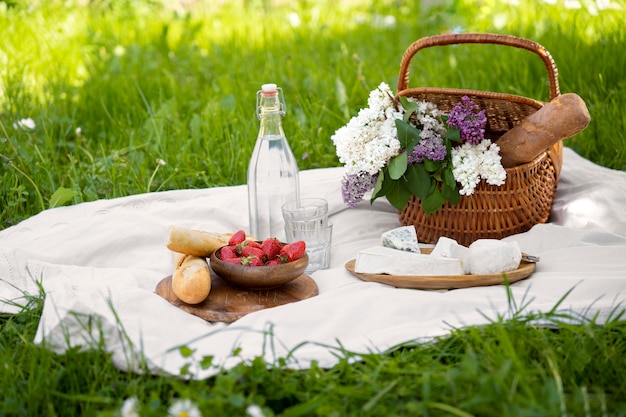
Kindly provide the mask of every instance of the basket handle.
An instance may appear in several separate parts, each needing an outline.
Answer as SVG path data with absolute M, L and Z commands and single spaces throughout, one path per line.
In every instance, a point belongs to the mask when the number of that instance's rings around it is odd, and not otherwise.
M 550 101 L 560 95 L 558 79 L 558 71 L 555 62 L 547 49 L 535 42 L 526 39 L 508 35 L 485 33 L 464 33 L 462 34 L 447 34 L 431 36 L 419 39 L 409 46 L 403 55 L 398 80 L 398 92 L 408 88 L 409 84 L 409 67 L 412 59 L 418 51 L 429 47 L 458 44 L 496 44 L 515 47 L 528 50 L 537 54 L 542 60 L 544 64 L 548 75 L 550 94 Z

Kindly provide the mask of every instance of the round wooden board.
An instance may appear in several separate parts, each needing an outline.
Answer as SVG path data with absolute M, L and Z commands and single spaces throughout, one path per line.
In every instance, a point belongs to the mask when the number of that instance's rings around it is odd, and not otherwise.
M 318 288 L 314 280 L 305 274 L 278 288 L 262 290 L 254 290 L 241 288 L 229 283 L 211 271 L 211 290 L 207 299 L 201 303 L 193 305 L 185 303 L 173 293 L 171 283 L 171 275 L 158 282 L 155 292 L 175 306 L 191 314 L 211 322 L 222 322 L 231 323 L 252 312 L 306 299 L 318 295 Z
M 468 274 L 464 275 L 442 276 L 398 276 L 383 274 L 370 274 L 358 273 L 353 270 L 357 259 L 353 259 L 344 264 L 347 270 L 357 277 L 365 281 L 378 282 L 400 288 L 425 289 L 454 289 L 505 284 L 504 274 L 508 283 L 512 283 L 527 278 L 535 271 L 536 265 L 532 263 L 522 260 L 518 269 L 502 274 L 472 275 Z M 431 248 L 422 249 L 422 253 L 427 254 L 431 252 Z

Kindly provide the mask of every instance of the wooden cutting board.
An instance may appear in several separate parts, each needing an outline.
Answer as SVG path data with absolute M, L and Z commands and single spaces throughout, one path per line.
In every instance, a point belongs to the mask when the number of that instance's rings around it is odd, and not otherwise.
M 231 323 L 252 312 L 303 300 L 318 295 L 318 288 L 314 280 L 305 274 L 278 288 L 263 290 L 254 290 L 237 287 L 223 279 L 211 270 L 211 290 L 207 299 L 201 303 L 193 305 L 185 303 L 173 293 L 171 283 L 171 275 L 158 282 L 155 292 L 175 306 L 191 314 L 211 322 L 222 322 Z
M 424 276 L 400 276 L 384 274 L 372 274 L 358 273 L 354 270 L 356 259 L 352 259 L 345 264 L 345 268 L 355 276 L 365 281 L 376 282 L 385 284 L 400 288 L 425 289 L 454 289 L 467 288 L 481 286 L 502 285 L 507 282 L 512 283 L 529 277 L 536 269 L 535 263 L 528 262 L 523 259 L 518 269 L 501 274 L 470 275 Z M 431 252 L 432 248 L 424 248 L 421 253 L 427 254 Z

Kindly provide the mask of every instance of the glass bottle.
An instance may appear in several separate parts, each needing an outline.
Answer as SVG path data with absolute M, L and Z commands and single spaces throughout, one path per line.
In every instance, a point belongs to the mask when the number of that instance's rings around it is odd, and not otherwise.
M 257 115 L 260 120 L 260 129 L 248 169 L 247 178 L 250 233 L 260 240 L 274 236 L 282 241 L 285 239 L 284 224 L 281 207 L 285 202 L 299 199 L 299 182 L 297 162 L 285 136 L 282 125 L 282 118 L 286 113 L 282 89 L 275 84 L 264 84 L 261 90 L 257 92 Z

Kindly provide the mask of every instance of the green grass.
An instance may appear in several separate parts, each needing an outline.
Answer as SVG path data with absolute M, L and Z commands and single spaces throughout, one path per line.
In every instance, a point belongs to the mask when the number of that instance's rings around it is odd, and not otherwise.
M 626 414 L 626 381 L 623 377 L 626 360 L 626 323 L 617 316 L 603 326 L 591 321 L 568 325 L 567 318 L 543 317 L 552 326 L 538 326 L 533 324 L 538 317 L 519 317 L 509 321 L 493 322 L 489 325 L 454 331 L 432 343 L 402 346 L 388 354 L 365 355 L 358 360 L 349 352 L 344 352 L 338 364 L 329 370 L 314 365 L 310 369 L 301 371 L 288 370 L 256 359 L 219 374 L 209 380 L 185 382 L 180 379 L 121 373 L 115 369 L 104 351 L 93 350 L 86 352 L 71 350 L 62 356 L 54 355 L 30 343 L 35 334 L 40 311 L 36 303 L 31 311 L 2 319 L 0 349 L 3 371 L 0 375 L 0 415 L 115 415 L 126 398 L 138 397 L 144 416 L 164 415 L 166 409 L 177 398 L 190 398 L 208 415 L 245 415 L 245 409 L 253 403 L 263 408 L 266 416 L 344 416 L 446 415 L 467 416 L 616 416 Z
M 0 3 L 0 230 L 50 207 L 162 190 L 242 184 L 259 125 L 254 114 L 255 94 L 263 82 L 277 82 L 284 90 L 288 111 L 284 127 L 301 169 L 339 165 L 330 136 L 366 103 L 368 92 L 384 80 L 395 89 L 400 59 L 407 46 L 420 37 L 453 30 L 507 33 L 535 40 L 549 49 L 559 68 L 561 92 L 577 92 L 586 102 L 592 116 L 591 126 L 565 144 L 600 165 L 626 170 L 626 111 L 624 2 L 621 10 L 591 10 L 592 0 L 579 10 L 527 0 L 514 4 L 493 0 L 450 0 L 428 9 L 413 1 L 262 1 L 194 2 L 189 10 L 174 10 L 156 1 L 95 0 L 84 6 L 62 1 L 32 2 L 15 0 Z M 113 415 L 127 397 L 138 396 L 144 415 L 163 415 L 174 397 L 192 398 L 209 415 L 244 415 L 247 404 L 260 404 L 268 415 L 495 415 L 625 415 L 626 407 L 624 322 L 617 318 L 604 326 L 588 323 L 559 326 L 558 331 L 532 325 L 524 319 L 457 331 L 441 340 L 351 362 L 349 351 L 336 367 L 295 372 L 255 361 L 199 383 L 115 371 L 106 352 L 71 352 L 59 357 L 31 344 L 41 310 L 36 299 L 32 310 L 0 319 L 0 415 Z M 411 73 L 411 86 L 454 87 L 506 92 L 547 100 L 547 88 L 540 60 L 527 52 L 484 46 L 426 49 L 415 58 Z M 13 127 L 18 119 L 33 118 L 35 130 Z M 291 13 L 298 14 L 300 25 L 290 24 Z M 384 23 L 393 14 L 396 24 Z

